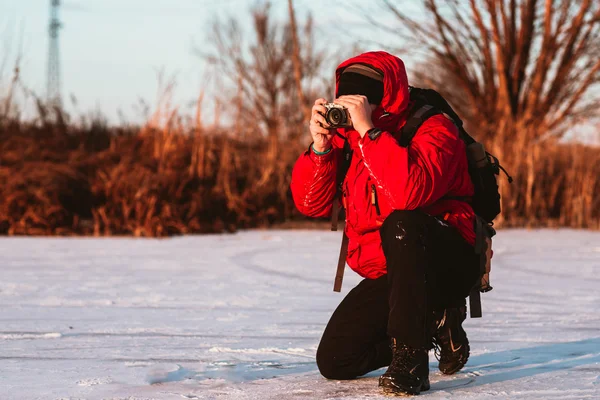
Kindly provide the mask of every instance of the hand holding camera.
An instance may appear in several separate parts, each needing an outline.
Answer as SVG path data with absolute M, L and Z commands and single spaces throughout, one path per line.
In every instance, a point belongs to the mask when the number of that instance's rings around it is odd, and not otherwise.
M 369 129 L 373 128 L 374 126 L 371 119 L 372 112 L 376 106 L 369 103 L 369 102 L 366 96 L 358 95 L 344 95 L 334 100 L 334 103 L 343 107 L 347 110 L 348 117 L 350 121 L 350 125 L 363 137 Z
M 325 98 L 320 98 L 315 101 L 315 103 L 312 109 L 312 115 L 309 126 L 310 126 L 310 131 L 313 141 L 313 149 L 320 152 L 327 151 L 331 146 L 331 139 L 335 133 L 332 127 L 327 122 L 325 118 L 327 111 L 326 104 L 329 104 Z
M 357 95 L 346 95 L 341 96 L 332 103 L 328 103 L 324 98 L 317 99 L 312 109 L 312 115 L 310 123 L 310 130 L 313 140 L 313 148 L 317 151 L 326 151 L 330 146 L 330 142 L 336 128 L 353 127 L 363 137 L 369 129 L 374 128 L 371 118 L 372 111 L 376 106 L 369 104 L 368 100 L 365 96 Z

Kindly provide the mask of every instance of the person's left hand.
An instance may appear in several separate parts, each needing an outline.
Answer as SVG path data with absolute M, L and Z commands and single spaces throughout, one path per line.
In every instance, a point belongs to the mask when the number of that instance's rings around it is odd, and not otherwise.
M 371 105 L 370 105 L 366 96 L 358 95 L 344 95 L 334 100 L 334 103 L 342 105 L 348 109 L 354 129 L 360 134 L 362 139 L 368 130 L 374 127 L 371 119 L 372 109 Z

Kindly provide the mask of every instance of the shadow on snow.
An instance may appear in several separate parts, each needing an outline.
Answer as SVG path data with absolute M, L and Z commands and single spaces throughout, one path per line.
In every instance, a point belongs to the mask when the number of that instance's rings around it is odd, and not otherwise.
M 471 357 L 466 367 L 458 374 L 448 379 L 442 376 L 440 380 L 432 384 L 432 390 L 452 390 L 514 380 L 554 371 L 566 370 L 589 365 L 586 369 L 592 368 L 600 373 L 600 366 L 592 364 L 600 363 L 600 337 L 572 342 L 556 343 L 483 354 Z M 266 361 L 244 362 L 223 361 L 208 363 L 203 371 L 198 372 L 178 366 L 170 371 L 152 371 L 146 379 L 150 384 L 180 381 L 187 379 L 201 380 L 220 379 L 238 383 L 318 371 L 315 361 L 305 362 L 284 363 L 279 361 Z M 368 374 L 363 378 L 372 378 L 380 375 L 383 369 Z M 437 371 L 437 362 L 430 365 L 430 371 Z
M 570 369 L 590 365 L 587 369 L 591 368 L 600 373 L 600 366 L 592 364 L 600 362 L 600 337 L 578 341 L 548 344 L 544 345 L 483 354 L 471 357 L 467 366 L 451 383 L 452 388 L 472 387 L 530 377 L 544 373 Z M 435 384 L 431 385 L 433 389 L 443 390 L 445 381 L 440 381 L 441 387 Z M 466 374 L 466 377 L 459 377 Z

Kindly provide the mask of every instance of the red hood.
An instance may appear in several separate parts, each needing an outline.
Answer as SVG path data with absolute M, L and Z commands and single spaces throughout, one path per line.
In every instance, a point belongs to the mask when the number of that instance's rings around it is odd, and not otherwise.
M 353 64 L 365 64 L 383 73 L 384 93 L 381 105 L 373 112 L 372 119 L 374 125 L 381 129 L 387 130 L 391 132 L 396 132 L 404 122 L 409 103 L 408 81 L 404 64 L 401 59 L 386 52 L 381 51 L 367 52 L 347 60 L 340 64 L 336 70 L 336 98 L 340 76 L 345 68 Z M 386 113 L 390 115 L 384 115 Z

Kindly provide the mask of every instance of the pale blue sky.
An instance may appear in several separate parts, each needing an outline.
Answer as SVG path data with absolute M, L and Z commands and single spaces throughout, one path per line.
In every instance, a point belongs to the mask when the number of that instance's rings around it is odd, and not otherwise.
M 211 48 L 206 37 L 214 19 L 233 16 L 246 23 L 250 23 L 249 10 L 261 0 L 62 0 L 60 41 L 63 97 L 68 111 L 78 114 L 99 110 L 113 122 L 119 122 L 117 110 L 121 110 L 128 121 L 141 122 L 138 105 L 140 97 L 151 106 L 155 105 L 157 96 L 157 71 L 162 70 L 168 75 L 174 75 L 177 82 L 174 101 L 186 111 L 191 111 L 191 104 L 197 97 L 201 89 L 211 85 L 206 80 L 204 63 L 194 52 L 194 47 Z M 21 68 L 22 81 L 39 95 L 45 96 L 48 38 L 49 0 L 0 0 L 0 91 L 5 92 L 11 73 L 1 69 L 8 53 L 9 64 L 13 60 L 21 41 L 23 57 Z M 346 37 L 331 26 L 338 25 L 355 28 L 357 22 L 364 26 L 364 19 L 354 11 L 353 4 L 375 8 L 373 0 L 295 0 L 299 20 L 303 20 L 307 12 L 312 12 L 320 37 L 334 42 L 334 46 L 351 45 L 358 37 L 386 42 L 385 37 L 373 29 L 362 30 L 353 37 Z M 287 0 L 272 0 L 273 14 L 282 19 L 287 18 Z M 598 130 L 588 126 L 578 128 L 586 132 L 584 136 L 596 136 Z M 420 12 L 413 2 L 404 1 L 404 8 L 410 8 L 413 15 Z M 410 80 L 411 54 L 397 54 L 406 61 Z M 70 100 L 71 94 L 77 98 L 78 106 L 74 109 Z M 383 23 L 396 24 L 392 15 Z M 367 44 L 366 49 L 376 49 Z
M 152 104 L 156 98 L 157 84 L 157 71 L 163 69 L 168 74 L 175 74 L 178 83 L 175 101 L 184 105 L 193 100 L 205 83 L 204 62 L 193 52 L 194 46 L 211 46 L 205 38 L 215 17 L 235 16 L 249 22 L 249 9 L 258 2 L 250 0 L 63 0 L 60 16 L 64 26 L 60 33 L 60 41 L 63 97 L 67 108 L 72 110 L 70 98 L 71 93 L 77 98 L 80 112 L 98 108 L 115 121 L 118 108 L 128 117 L 135 118 L 133 105 L 139 97 Z M 0 30 L 4 39 L 0 43 L 0 51 L 10 46 L 13 57 L 22 36 L 23 48 L 22 80 L 39 95 L 45 95 L 48 39 L 49 0 L 0 0 Z M 321 34 L 328 31 L 328 25 L 339 18 L 346 24 L 361 17 L 345 11 L 344 0 L 325 1 L 309 0 L 295 0 L 300 19 L 311 10 Z M 285 19 L 287 11 L 287 0 L 275 0 L 272 5 L 275 14 Z M 341 42 L 345 38 L 336 38 Z

